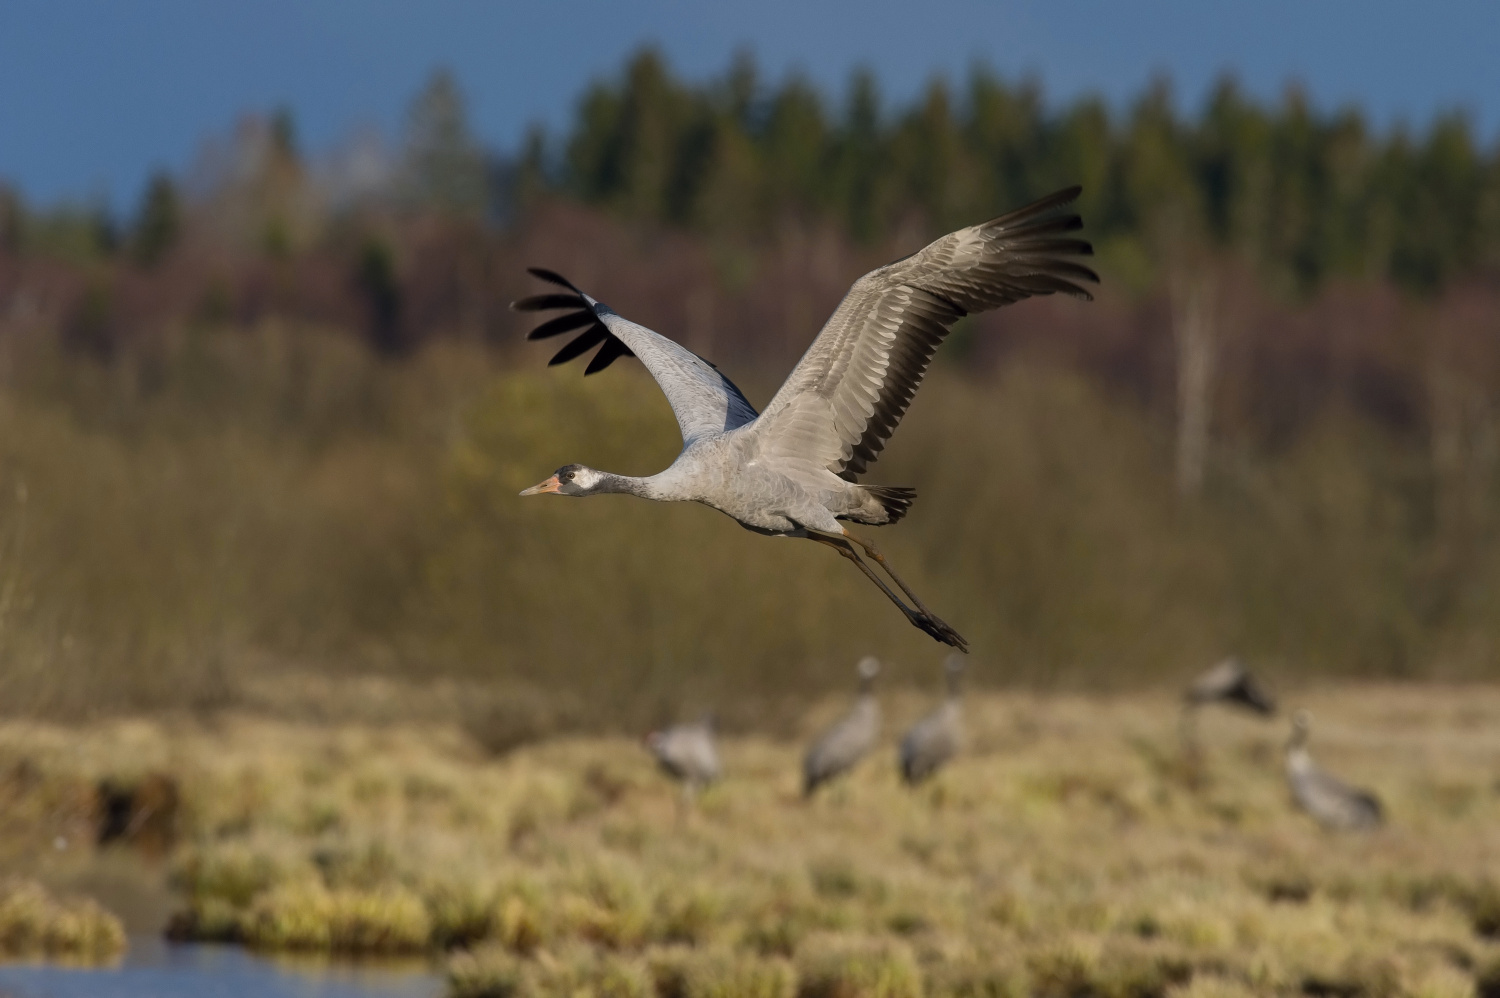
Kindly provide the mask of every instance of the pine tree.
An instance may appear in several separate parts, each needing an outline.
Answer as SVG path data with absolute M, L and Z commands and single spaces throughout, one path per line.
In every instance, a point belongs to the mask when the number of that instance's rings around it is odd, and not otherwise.
M 437 70 L 409 110 L 404 143 L 404 172 L 408 196 L 417 205 L 465 216 L 481 216 L 490 206 L 485 157 L 469 128 L 464 98 L 452 74 L 445 69 Z
M 144 193 L 132 227 L 129 239 L 130 252 L 137 262 L 144 266 L 153 266 L 175 246 L 179 238 L 182 224 L 182 209 L 176 185 L 169 175 L 159 172 L 150 179 Z
M 647 48 L 632 58 L 619 79 L 596 82 L 582 99 L 556 183 L 579 198 L 640 219 L 743 236 L 763 235 L 783 215 L 823 216 L 863 242 L 882 238 L 896 225 L 919 219 L 931 235 L 999 213 L 1067 184 L 1082 183 L 1090 234 L 1100 245 L 1133 246 L 1145 282 L 1203 251 L 1234 256 L 1289 293 L 1308 294 L 1333 277 L 1396 281 L 1413 292 L 1428 292 L 1481 264 L 1500 267 L 1500 150 L 1479 151 L 1463 118 L 1445 117 L 1419 142 L 1401 129 L 1377 138 L 1353 109 L 1321 114 L 1295 87 L 1276 106 L 1253 102 L 1227 76 L 1217 84 L 1201 116 L 1186 116 L 1174 106 L 1168 81 L 1158 79 L 1125 115 L 1115 115 L 1096 97 L 1049 110 L 1034 82 L 1009 83 L 981 66 L 972 72 L 960 100 L 938 79 L 912 106 L 885 113 L 873 73 L 856 71 L 842 112 L 829 116 L 820 93 L 795 73 L 764 94 L 753 59 L 740 53 L 721 79 L 695 86 L 675 79 L 659 54 Z

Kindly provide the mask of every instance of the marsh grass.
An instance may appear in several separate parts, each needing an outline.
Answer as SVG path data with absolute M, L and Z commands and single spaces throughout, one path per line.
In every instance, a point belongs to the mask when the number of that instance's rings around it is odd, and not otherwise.
M 89 963 L 111 960 L 125 950 L 126 936 L 119 919 L 90 899 L 65 899 L 57 897 L 35 881 L 20 879 L 0 880 L 0 955 L 9 958 L 44 957 Z
M 453 724 L 305 724 L 240 715 L 64 726 L 0 724 L 0 766 L 26 760 L 37 777 L 9 798 L 33 823 L 2 841 L 11 862 L 57 871 L 88 859 L 86 847 L 55 853 L 49 839 L 72 818 L 39 804 L 132 772 L 170 773 L 181 789 L 183 837 L 166 864 L 184 899 L 172 931 L 181 938 L 227 939 L 266 949 L 340 953 L 447 953 L 453 995 L 911 996 L 1470 995 L 1496 978 L 1494 828 L 1500 812 L 1492 765 L 1500 749 L 1500 689 L 1404 686 L 1310 687 L 1296 696 L 1319 716 L 1314 747 L 1322 763 L 1383 796 L 1391 824 L 1369 835 L 1331 835 L 1291 808 L 1279 768 L 1282 728 L 1219 712 L 1204 716 L 1204 751 L 1192 780 L 1164 762 L 1176 751 L 1174 700 L 1166 696 L 973 695 L 967 704 L 971 749 L 931 785 L 912 792 L 896 779 L 893 743 L 826 795 L 805 803 L 798 792 L 799 741 L 743 735 L 724 739 L 725 778 L 687 815 L 638 742 L 609 738 L 548 739 L 495 758 Z M 893 731 L 925 710 L 928 697 L 886 692 Z M 839 706 L 833 701 L 808 712 L 809 730 Z

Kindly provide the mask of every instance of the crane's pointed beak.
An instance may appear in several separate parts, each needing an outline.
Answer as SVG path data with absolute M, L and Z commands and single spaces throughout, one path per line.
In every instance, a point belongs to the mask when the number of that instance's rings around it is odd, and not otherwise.
M 560 489 L 560 481 L 555 474 L 546 480 L 519 493 L 520 496 L 526 496 L 550 493 L 558 493 Z

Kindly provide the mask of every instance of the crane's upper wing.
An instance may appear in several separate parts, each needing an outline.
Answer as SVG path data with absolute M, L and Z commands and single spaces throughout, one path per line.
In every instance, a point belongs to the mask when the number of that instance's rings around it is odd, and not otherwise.
M 936 349 L 954 322 L 966 314 L 994 309 L 1028 297 L 1061 292 L 1088 301 L 1092 296 L 1079 283 L 1099 281 L 1095 272 L 1069 258 L 1092 254 L 1090 243 L 1066 234 L 1081 227 L 1078 216 L 1060 210 L 1077 198 L 1080 188 L 1074 186 L 990 221 L 948 234 L 915 254 L 878 269 L 857 280 L 756 424 L 764 449 L 793 464 L 806 464 L 808 472 L 830 471 L 852 482 L 875 460 L 908 407 Z
M 540 268 L 527 268 L 534 277 L 568 289 L 571 293 L 549 293 L 527 297 L 511 304 L 518 311 L 570 310 L 533 329 L 527 339 L 541 339 L 579 330 L 583 331 L 551 358 L 549 365 L 566 363 L 603 344 L 585 369 L 585 376 L 603 370 L 620 357 L 635 356 L 641 360 L 665 394 L 678 421 L 685 444 L 702 435 L 725 432 L 754 420 L 757 414 L 740 390 L 711 364 L 680 345 L 643 326 L 622 318 L 607 306 L 586 295 L 561 276 Z

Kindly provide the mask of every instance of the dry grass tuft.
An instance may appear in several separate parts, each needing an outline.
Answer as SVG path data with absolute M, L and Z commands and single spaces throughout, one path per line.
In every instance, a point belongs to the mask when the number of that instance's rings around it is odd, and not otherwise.
M 811 936 L 799 950 L 796 959 L 799 981 L 797 993 L 800 998 L 922 998 L 922 977 L 909 945 L 896 940 L 841 934 Z
M 90 899 L 71 901 L 58 899 L 37 883 L 27 880 L 0 881 L 0 955 L 7 957 L 43 956 L 90 962 L 106 961 L 121 954 L 125 950 L 126 936 L 120 920 Z
M 550 998 L 557 995 L 580 996 L 584 998 L 653 998 L 658 992 L 650 969 L 641 958 L 600 952 L 575 946 L 558 954 L 547 954 L 526 962 L 507 950 L 484 949 L 455 957 L 449 964 L 449 993 L 452 998 Z
M 662 998 L 793 998 L 798 994 L 796 971 L 789 960 L 778 957 L 766 957 L 724 948 L 698 949 L 681 948 L 660 951 L 652 961 L 656 994 Z

